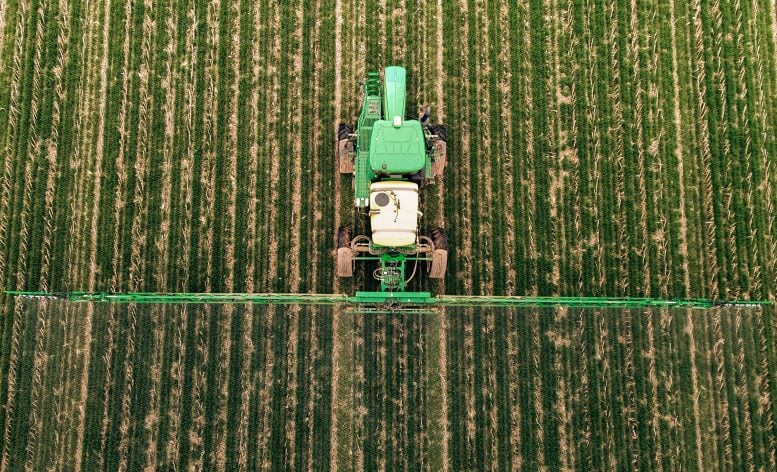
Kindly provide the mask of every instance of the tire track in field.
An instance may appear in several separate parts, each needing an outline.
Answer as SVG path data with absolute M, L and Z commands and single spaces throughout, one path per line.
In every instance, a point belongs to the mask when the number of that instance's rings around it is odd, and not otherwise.
M 673 116 L 676 133 L 675 137 L 676 147 L 674 151 L 677 159 L 677 167 L 679 182 L 679 199 L 680 253 L 682 257 L 684 292 L 685 297 L 691 297 L 691 288 L 689 262 L 688 229 L 688 218 L 686 214 L 686 200 L 684 154 L 682 130 L 683 124 L 681 116 L 680 87 L 678 68 L 677 35 L 675 13 L 675 0 L 669 0 L 672 59 L 673 101 Z
M 334 307 L 332 313 L 332 342 L 331 413 L 330 467 L 333 472 L 337 472 L 339 468 L 339 449 L 341 430 L 341 416 L 348 412 L 348 401 L 344 402 L 343 408 L 338 400 L 341 395 L 347 399 L 349 394 L 346 390 L 349 384 L 345 381 L 341 389 L 340 367 L 349 357 L 349 351 L 352 340 L 347 336 L 343 336 L 341 325 L 345 325 L 345 320 L 341 320 L 340 308 Z M 342 103 L 343 31 L 343 0 L 335 0 L 335 28 L 334 73 L 334 121 L 326 130 L 333 134 L 342 119 Z M 342 203 L 341 194 L 341 179 L 339 173 L 338 163 L 335 161 L 334 190 L 334 212 L 332 234 L 335 238 L 341 222 L 340 208 Z M 340 293 L 339 278 L 335 275 L 332 279 L 332 289 L 335 294 Z M 335 140 L 328 140 L 336 146 Z M 344 330 L 346 334 L 352 330 Z
M 442 309 L 439 316 L 439 344 L 440 354 L 439 358 L 440 380 L 440 386 L 439 423 L 442 430 L 441 453 L 441 470 L 448 472 L 450 461 L 449 457 L 450 429 L 448 418 L 448 378 L 447 333 L 448 327 L 446 311 Z M 437 46 L 435 50 L 435 64 L 436 80 L 435 95 L 438 120 L 444 124 L 445 118 L 444 84 L 448 79 L 444 68 L 442 43 L 443 45 L 443 11 L 442 0 L 437 0 L 436 5 L 435 37 Z M 437 225 L 443 228 L 445 215 L 444 180 L 444 175 L 437 180 L 438 201 L 440 206 L 438 214 Z M 443 278 L 440 289 L 440 293 L 445 293 L 445 282 Z

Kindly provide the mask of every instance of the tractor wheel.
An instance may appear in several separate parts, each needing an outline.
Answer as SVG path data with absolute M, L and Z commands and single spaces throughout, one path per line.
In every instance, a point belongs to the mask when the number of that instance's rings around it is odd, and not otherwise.
M 354 142 L 348 137 L 353 131 L 353 127 L 344 123 L 340 123 L 338 127 L 337 136 L 337 141 L 335 150 L 335 154 L 340 174 L 353 174 L 353 163 L 351 157 L 351 153 L 354 149 Z
M 349 227 L 342 227 L 342 226 L 338 228 L 337 239 L 336 243 L 337 245 L 337 249 L 344 248 L 350 248 L 352 236 L 352 229 Z
M 444 278 L 447 265 L 447 253 L 448 247 L 447 236 L 443 228 L 436 228 L 431 233 L 431 238 L 434 244 L 434 250 L 431 256 L 432 260 L 429 269 L 429 277 L 435 279 L 440 279 Z
M 448 245 L 447 234 L 444 228 L 438 227 L 431 231 L 431 238 L 434 244 L 435 249 L 441 249 L 448 250 Z
M 337 277 L 350 277 L 353 275 L 354 263 L 354 256 L 351 248 L 352 230 L 348 227 L 339 227 L 337 235 Z
M 338 124 L 337 139 L 339 141 L 348 138 L 349 135 L 353 133 L 353 126 L 343 123 Z
M 432 259 L 429 270 L 429 277 L 433 279 L 444 279 L 445 273 L 447 266 L 447 250 L 443 249 L 435 249 L 432 254 Z
M 439 124 L 429 126 L 429 128 L 431 133 L 436 135 L 443 141 L 447 143 L 448 139 L 447 130 L 445 125 Z
M 349 248 L 344 248 L 337 249 L 337 276 L 347 278 L 353 276 L 354 262 L 353 251 Z

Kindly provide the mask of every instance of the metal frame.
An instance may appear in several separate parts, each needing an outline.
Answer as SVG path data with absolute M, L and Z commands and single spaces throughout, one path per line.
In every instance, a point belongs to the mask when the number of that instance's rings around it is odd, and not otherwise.
M 415 312 L 432 310 L 436 307 L 520 307 L 535 308 L 546 307 L 639 309 L 644 308 L 685 308 L 708 309 L 718 307 L 757 307 L 774 305 L 774 301 L 758 300 L 754 301 L 740 300 L 715 300 L 696 298 L 673 298 L 669 299 L 618 297 L 563 297 L 477 296 L 444 295 L 432 296 L 430 292 L 357 292 L 355 296 L 340 294 L 212 293 L 158 293 L 136 292 L 119 293 L 101 292 L 90 293 L 79 291 L 58 293 L 31 291 L 5 291 L 6 295 L 30 298 L 52 298 L 78 302 L 94 302 L 156 304 L 220 304 L 224 303 L 270 305 L 348 305 L 350 309 L 362 312 L 390 311 Z

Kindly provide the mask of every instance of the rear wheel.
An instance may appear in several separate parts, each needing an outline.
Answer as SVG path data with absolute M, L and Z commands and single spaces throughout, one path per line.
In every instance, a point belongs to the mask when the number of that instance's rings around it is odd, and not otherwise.
M 433 279 L 443 279 L 447 268 L 447 255 L 448 249 L 447 234 L 443 228 L 436 228 L 431 233 L 431 238 L 434 244 L 434 250 L 431 255 L 431 262 L 429 266 L 429 277 Z
M 337 141 L 335 150 L 335 154 L 338 165 L 339 172 L 343 174 L 353 174 L 353 163 L 351 157 L 351 153 L 354 149 L 354 141 L 349 137 L 353 132 L 353 126 L 343 123 L 338 124 L 337 137 Z
M 350 277 L 353 275 L 354 265 L 354 253 L 350 246 L 351 245 L 352 231 L 349 227 L 339 227 L 337 235 L 337 266 L 336 268 L 338 277 Z

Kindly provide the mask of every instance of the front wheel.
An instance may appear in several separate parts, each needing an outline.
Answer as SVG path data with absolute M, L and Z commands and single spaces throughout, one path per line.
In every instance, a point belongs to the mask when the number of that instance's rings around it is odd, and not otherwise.
M 343 123 L 338 124 L 337 139 L 335 150 L 335 155 L 339 171 L 342 174 L 353 174 L 353 169 L 352 153 L 355 149 L 355 141 L 351 139 L 350 135 L 353 133 L 353 126 Z

